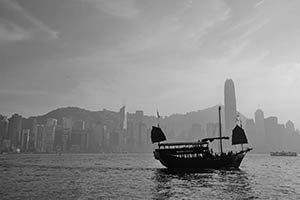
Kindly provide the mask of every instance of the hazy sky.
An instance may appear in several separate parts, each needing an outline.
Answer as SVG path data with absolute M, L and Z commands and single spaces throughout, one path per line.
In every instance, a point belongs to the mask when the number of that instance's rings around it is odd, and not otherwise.
M 202 1 L 196 0 L 44 0 L 0 0 L 0 113 L 8 115 L 17 112 L 26 116 L 43 114 L 57 107 L 76 106 L 92 110 L 101 110 L 105 108 L 116 111 L 125 103 L 129 112 L 141 109 L 147 114 L 154 115 L 158 107 L 162 115 L 192 111 L 223 103 L 224 99 L 223 95 L 224 83 L 227 78 L 232 78 L 235 84 L 238 110 L 252 119 L 256 108 L 263 109 L 266 116 L 277 115 L 281 124 L 290 119 L 300 126 L 300 0 L 254 0 L 250 1 L 230 0 L 225 1 L 211 0 Z

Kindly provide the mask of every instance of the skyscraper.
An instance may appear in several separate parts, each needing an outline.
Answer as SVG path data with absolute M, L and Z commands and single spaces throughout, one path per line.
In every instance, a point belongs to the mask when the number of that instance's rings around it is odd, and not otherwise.
M 261 151 L 266 151 L 268 150 L 266 144 L 266 135 L 265 128 L 264 113 L 261 109 L 257 109 L 254 115 L 255 115 L 255 123 L 257 136 L 257 140 L 256 148 L 260 149 L 258 150 Z
M 9 148 L 5 148 L 8 146 L 3 144 L 6 143 L 7 143 L 9 138 L 8 137 L 8 120 L 6 116 L 4 116 L 0 115 L 0 152 L 4 150 L 6 150 Z M 4 142 L 5 141 L 7 142 Z
M 43 138 L 45 134 L 45 126 L 40 124 L 37 124 L 36 127 L 36 133 L 34 147 L 37 152 L 43 152 Z
M 45 127 L 43 136 L 42 141 L 42 151 L 45 152 L 50 152 L 54 150 L 53 144 L 54 145 L 55 134 L 55 130 L 57 125 L 57 121 L 56 119 L 48 118 L 47 121 L 47 123 Z
M 248 141 L 252 146 L 256 146 L 257 144 L 256 140 L 257 141 L 256 127 L 253 119 L 247 119 L 246 122 L 245 129 L 248 137 Z
M 279 146 L 280 141 L 279 140 L 279 134 L 280 134 L 278 125 L 278 121 L 277 117 L 273 116 L 270 116 L 264 120 L 265 122 L 266 141 L 267 147 L 268 145 L 268 150 L 275 151 L 280 151 Z
M 21 147 L 22 125 L 22 123 L 23 117 L 17 114 L 15 114 L 8 119 L 9 121 L 9 125 L 8 130 L 9 134 L 9 138 L 11 142 L 11 147 L 14 152 L 16 149 Z
M 286 122 L 286 127 L 288 131 L 293 132 L 295 132 L 295 127 L 293 122 L 289 120 Z
M 227 79 L 225 82 L 224 92 L 224 96 L 225 114 L 225 131 L 224 135 L 227 136 L 231 136 L 232 131 L 233 129 L 236 125 L 237 114 L 236 105 L 236 100 L 234 84 L 232 79 Z

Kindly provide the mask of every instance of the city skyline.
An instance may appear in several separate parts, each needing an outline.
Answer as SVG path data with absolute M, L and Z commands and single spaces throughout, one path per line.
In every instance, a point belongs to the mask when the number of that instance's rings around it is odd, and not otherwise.
M 299 199 L 300 109 L 300 25 L 300 0 L 87 0 L 0 0 L 0 199 L 213 199 Z
M 254 119 L 250 118 L 248 119 L 237 111 L 234 83 L 232 79 L 226 79 L 224 86 L 224 100 L 225 104 L 222 110 L 220 106 L 216 106 L 195 112 L 191 112 L 184 115 L 177 114 L 160 118 L 158 110 L 156 117 L 144 115 L 144 110 L 137 110 L 133 113 L 126 112 L 126 106 L 122 106 L 118 112 L 112 111 L 105 109 L 101 111 L 90 111 L 74 107 L 59 108 L 44 115 L 34 116 L 27 119 L 18 114 L 14 114 L 9 118 L 0 115 L 0 151 L 7 152 L 67 152 L 145 152 L 150 151 L 151 147 L 150 138 L 150 128 L 158 122 L 165 132 L 169 141 L 198 141 L 201 139 L 214 137 L 218 134 L 217 130 L 222 128 L 223 136 L 232 137 L 237 125 L 244 127 L 249 139 L 249 143 L 255 150 L 255 152 L 263 152 L 283 150 L 298 150 L 298 144 L 300 140 L 300 130 L 296 128 L 293 122 L 289 120 L 285 123 L 278 123 L 278 117 L 274 116 L 265 117 L 263 110 L 257 109 L 254 114 Z M 228 150 L 235 147 L 226 142 L 223 147 Z M 217 107 L 221 114 L 221 119 L 216 117 Z M 222 148 L 217 148 L 214 144 L 213 151 L 218 151 Z
M 26 116 L 21 113 L 13 113 L 10 115 L 6 115 L 0 112 L 0 116 L 7 118 L 9 118 L 13 116 L 14 115 L 18 115 L 25 119 L 35 118 L 38 117 L 46 115 L 56 110 L 61 109 L 65 109 L 72 108 L 85 110 L 91 112 L 99 112 L 104 111 L 115 112 L 119 112 L 116 110 L 112 110 L 105 108 L 104 108 L 97 110 L 89 110 L 84 108 L 73 106 L 69 106 L 65 107 L 62 107 L 51 110 L 45 113 L 41 113 L 36 115 Z M 178 115 L 186 115 L 191 113 L 200 112 L 204 110 L 214 108 L 212 107 L 220 106 L 220 104 L 216 105 L 201 109 L 187 112 L 183 113 L 175 113 L 168 115 L 161 115 L 160 113 L 160 118 L 166 118 Z M 237 108 L 237 113 L 236 117 L 239 117 L 238 115 L 242 115 L 242 119 L 251 120 L 255 120 L 256 115 L 255 117 L 256 112 L 262 112 L 264 113 L 263 109 L 259 108 L 253 112 L 253 117 L 249 117 L 244 115 L 244 113 L 239 112 Z M 284 124 L 288 122 L 293 122 L 291 123 L 295 124 L 295 122 L 289 119 L 285 121 L 280 120 L 280 117 L 275 115 L 270 115 L 272 116 L 263 116 L 266 118 L 272 117 L 276 117 L 278 119 L 278 123 L 280 124 Z M 133 114 L 137 111 L 141 111 L 146 114 L 145 115 L 145 116 L 152 117 L 157 117 L 157 112 L 152 114 L 148 114 L 143 111 L 145 110 L 137 110 L 130 112 L 126 110 L 125 114 Z M 224 122 L 224 127 L 225 125 L 225 112 L 224 114 L 224 119 L 222 119 L 222 125 Z M 296 125 L 295 126 L 295 130 L 300 130 Z M 122 108 L 126 107 L 126 105 L 124 105 L 120 108 Z M 225 105 L 221 104 L 224 108 L 225 111 Z
M 250 118 L 254 118 L 254 112 L 259 108 L 263 109 L 265 116 L 277 116 L 280 124 L 290 120 L 294 122 L 296 127 L 300 127 L 300 116 L 299 109 L 300 94 L 298 93 L 300 82 L 298 76 L 300 70 L 298 53 L 300 49 L 298 33 L 300 28 L 295 25 L 300 17 L 299 11 L 300 4 L 297 0 L 288 2 L 264 0 L 242 2 L 234 1 L 148 1 L 120 0 L 112 1 L 82 0 L 72 1 L 0 0 L 0 58 L 2 62 L 0 68 L 0 113 L 9 116 L 16 112 L 28 117 L 47 112 L 58 107 L 75 106 L 90 110 L 100 110 L 104 108 L 116 110 L 123 105 L 127 105 L 128 111 L 143 110 L 148 115 L 155 115 L 157 108 L 163 116 L 199 110 L 219 104 L 223 104 L 223 83 L 228 78 L 234 79 L 235 85 L 238 111 Z
M 156 117 L 144 115 L 143 111 L 139 110 L 134 113 L 129 113 L 125 114 L 125 105 L 118 112 L 106 110 L 95 112 L 84 110 L 77 108 L 63 108 L 52 111 L 46 115 L 28 118 L 28 119 L 16 114 L 8 118 L 0 115 L 0 151 L 5 152 L 54 152 L 58 149 L 63 152 L 118 152 L 122 151 L 133 152 L 151 152 L 150 132 L 151 128 L 157 121 Z M 271 151 L 291 150 L 295 151 L 299 151 L 300 130 L 295 128 L 294 123 L 289 121 L 283 124 L 278 122 L 278 118 L 274 116 L 268 117 L 264 117 L 263 111 L 259 109 L 255 113 L 255 119 L 247 119 L 243 118 L 243 125 L 249 142 L 249 146 L 253 147 L 256 153 L 263 153 Z M 183 115 L 175 115 L 160 119 L 160 124 L 167 136 L 167 140 L 172 142 L 181 141 L 196 141 L 200 139 L 218 136 L 218 131 L 219 125 L 216 113 L 218 106 L 217 106 L 200 111 Z M 222 129 L 225 134 L 226 125 L 224 121 L 226 114 L 225 109 L 222 109 L 223 120 Z M 229 142 L 224 142 L 224 148 L 228 150 L 234 148 Z M 212 142 L 213 151 L 219 151 L 217 144 Z M 230 138 L 232 133 L 227 134 Z

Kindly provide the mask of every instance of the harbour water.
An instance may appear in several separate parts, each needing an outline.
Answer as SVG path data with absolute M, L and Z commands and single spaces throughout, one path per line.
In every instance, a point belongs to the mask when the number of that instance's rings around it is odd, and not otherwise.
M 150 154 L 64 154 L 60 156 L 52 154 L 7 154 L 0 156 L 0 196 L 2 200 L 7 199 L 300 199 L 300 157 L 272 157 L 267 154 L 248 154 L 243 161 L 239 170 L 219 170 L 195 171 L 187 173 L 167 170 Z

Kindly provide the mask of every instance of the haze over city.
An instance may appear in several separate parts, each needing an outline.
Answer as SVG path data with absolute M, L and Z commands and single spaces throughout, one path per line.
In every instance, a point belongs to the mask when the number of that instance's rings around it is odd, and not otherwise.
M 270 0 L 248 1 L 173 1 L 119 0 L 111 1 L 83 0 L 67 1 L 53 0 L 49 1 L 33 0 L 0 0 L 0 113 L 6 115 L 19 113 L 25 116 L 40 115 L 59 107 L 76 106 L 91 110 L 101 110 L 105 108 L 118 111 L 121 106 L 126 105 L 127 111 L 144 110 L 145 114 L 155 115 L 157 108 L 164 115 L 194 111 L 224 103 L 224 81 L 228 78 L 232 78 L 235 84 L 237 103 L 237 109 L 247 117 L 252 118 L 257 107 L 263 109 L 266 117 L 273 115 L 278 117 L 280 124 L 290 120 L 294 122 L 296 127 L 300 127 L 299 104 L 300 100 L 299 87 L 300 83 L 299 44 L 299 35 L 300 27 L 295 25 L 299 20 L 300 1 L 276 1 Z
M 0 200 L 23 199 L 222 199 L 300 199 L 299 185 L 300 147 L 300 11 L 300 0 L 0 0 L 0 196 Z

